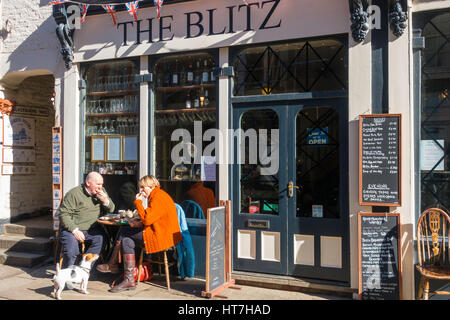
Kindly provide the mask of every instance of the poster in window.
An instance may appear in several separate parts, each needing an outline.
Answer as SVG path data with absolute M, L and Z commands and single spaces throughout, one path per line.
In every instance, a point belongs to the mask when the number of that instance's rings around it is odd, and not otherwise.
M 425 171 L 429 171 L 433 169 L 435 171 L 441 171 L 445 170 L 444 165 L 445 161 L 444 159 L 445 153 L 444 151 L 445 147 L 444 140 L 420 140 L 420 169 Z
M 137 137 L 135 136 L 130 136 L 128 137 L 123 137 L 123 161 L 127 161 L 128 162 L 133 161 L 133 162 L 138 160 L 137 157 L 138 157 L 137 148 Z
M 107 161 L 120 161 L 121 159 L 121 137 L 107 137 Z
M 3 143 L 5 146 L 24 147 L 35 146 L 35 119 L 3 115 Z
M 105 137 L 100 136 L 98 137 L 91 137 L 91 149 L 92 161 L 105 161 Z

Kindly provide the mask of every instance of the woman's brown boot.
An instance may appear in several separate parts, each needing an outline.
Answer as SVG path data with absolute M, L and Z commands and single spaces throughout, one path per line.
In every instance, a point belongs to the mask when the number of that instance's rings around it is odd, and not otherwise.
M 137 287 L 136 286 L 135 280 L 133 276 L 133 272 L 135 268 L 135 255 L 133 254 L 124 254 L 124 278 L 122 282 L 111 289 L 110 292 L 115 293 L 127 290 L 133 290 Z
M 118 274 L 120 272 L 118 262 L 119 253 L 121 242 L 121 240 L 117 240 L 110 258 L 108 262 L 104 264 L 101 264 L 97 265 L 96 270 L 103 273 L 107 273 L 110 272 L 114 274 Z

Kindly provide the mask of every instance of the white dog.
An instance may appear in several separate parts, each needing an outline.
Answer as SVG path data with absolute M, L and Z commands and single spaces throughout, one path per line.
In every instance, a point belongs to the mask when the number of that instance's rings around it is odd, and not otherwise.
M 54 284 L 54 288 L 53 295 L 56 299 L 61 300 L 61 293 L 65 286 L 67 281 L 74 283 L 80 284 L 80 290 L 85 294 L 89 294 L 87 290 L 88 281 L 92 264 L 99 258 L 99 254 L 93 254 L 89 253 L 84 255 L 83 253 L 82 260 L 78 266 L 73 265 L 69 267 L 64 269 L 60 269 L 59 264 L 56 264 L 56 273 L 53 279 Z

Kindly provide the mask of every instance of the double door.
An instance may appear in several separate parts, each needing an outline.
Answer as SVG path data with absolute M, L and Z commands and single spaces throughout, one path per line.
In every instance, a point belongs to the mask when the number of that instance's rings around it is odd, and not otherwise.
M 304 102 L 249 105 L 235 105 L 233 110 L 235 163 L 233 173 L 233 270 L 294 276 L 343 282 L 349 282 L 348 171 L 348 120 L 346 99 L 329 99 Z

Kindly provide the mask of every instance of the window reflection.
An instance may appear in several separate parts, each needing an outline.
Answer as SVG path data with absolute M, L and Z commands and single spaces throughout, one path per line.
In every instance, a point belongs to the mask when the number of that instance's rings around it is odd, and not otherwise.
M 270 146 L 271 144 L 272 130 L 279 129 L 278 115 L 275 111 L 267 109 L 265 110 L 254 110 L 245 112 L 242 116 L 240 127 L 245 138 L 245 143 L 243 147 L 243 157 L 240 161 L 241 207 L 241 213 L 268 214 L 279 215 L 279 174 L 277 169 L 275 174 L 264 174 L 264 168 L 267 168 L 270 158 L 279 155 L 272 155 Z M 267 147 L 266 152 L 260 152 L 265 141 Z M 261 130 L 267 130 L 265 137 L 260 136 Z
M 296 123 L 296 155 L 297 184 L 300 188 L 297 194 L 297 216 L 307 217 L 339 218 L 339 185 L 340 181 L 339 148 L 339 124 L 338 113 L 334 108 L 328 107 L 310 107 L 304 109 L 298 113 Z
M 319 40 L 246 48 L 234 58 L 235 80 L 234 95 L 238 96 L 247 95 L 262 95 L 282 93 L 336 90 L 346 90 L 348 81 L 347 50 L 341 41 L 333 39 L 324 39 Z

